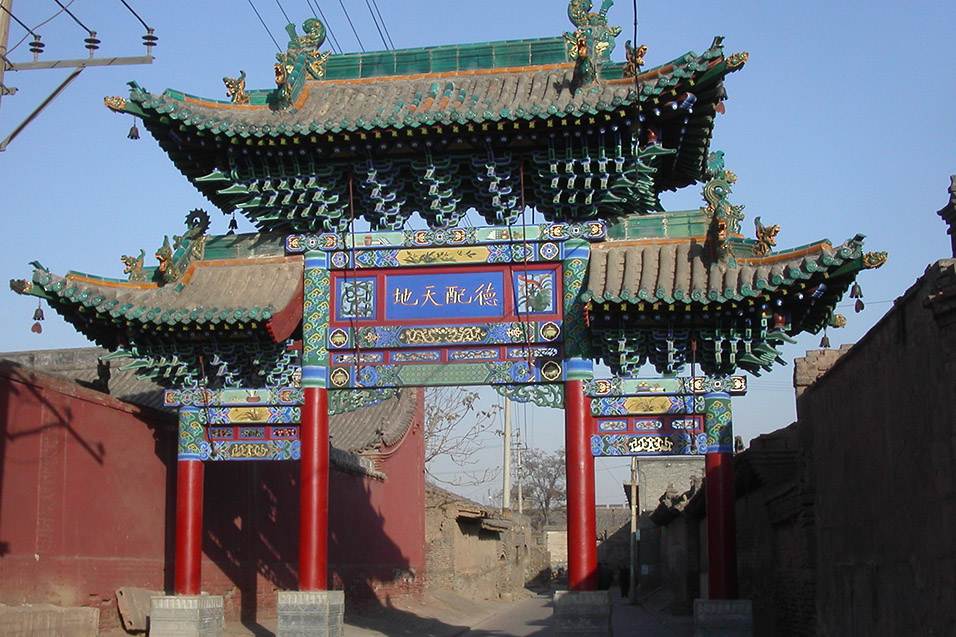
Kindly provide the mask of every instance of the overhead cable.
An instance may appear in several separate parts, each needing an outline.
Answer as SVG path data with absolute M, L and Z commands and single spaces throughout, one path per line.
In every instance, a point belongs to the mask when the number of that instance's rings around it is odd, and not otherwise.
M 143 26 L 148 31 L 152 29 L 146 23 L 130 6 L 125 0 L 119 0 L 137 19 Z
M 292 22 L 287 14 L 284 9 L 279 0 L 275 0 L 277 5 L 279 8 L 285 19 L 287 24 L 292 23 Z
M 374 7 L 377 13 L 383 29 L 384 29 L 386 37 L 388 38 L 389 45 L 391 49 L 394 49 L 395 47 L 383 17 L 380 11 L 376 0 L 371 0 Z
M 58 0 L 54 0 L 61 8 L 64 11 L 83 29 L 93 36 L 95 32 L 90 29 L 83 24 L 69 9 Z
M 20 20 L 4 5 L 0 4 L 0 8 L 1 8 L 16 22 L 23 28 L 28 31 L 28 35 L 33 35 L 35 38 L 38 37 L 29 27 Z
M 365 0 L 367 6 L 370 12 L 371 16 L 385 48 L 388 49 L 389 47 L 388 43 L 379 24 L 378 20 L 369 0 Z
M 339 3 L 344 13 L 353 33 L 355 36 L 360 48 L 364 52 L 366 50 L 357 32 L 349 14 L 344 4 L 343 0 L 339 0 Z
M 273 36 L 252 1 L 253 0 L 248 0 L 248 2 L 258 18 L 263 27 L 276 46 L 277 49 L 281 54 L 282 50 L 278 43 Z
M 50 17 L 36 25 L 32 30 L 28 30 L 28 33 L 24 36 L 14 45 L 8 48 L 6 52 L 8 54 L 12 52 L 22 44 L 30 35 L 34 35 L 34 37 L 39 37 L 34 34 L 34 31 L 45 25 L 57 17 L 65 11 L 65 6 Z M 75 0 L 69 0 L 66 6 L 70 6 Z
M 334 53 L 342 53 L 342 48 L 340 45 L 317 0 L 315 3 L 315 8 L 313 8 L 312 0 L 306 0 L 315 17 L 320 18 L 324 25 L 328 34 L 331 39 L 331 43 Z M 318 10 L 318 14 L 316 14 L 316 9 Z

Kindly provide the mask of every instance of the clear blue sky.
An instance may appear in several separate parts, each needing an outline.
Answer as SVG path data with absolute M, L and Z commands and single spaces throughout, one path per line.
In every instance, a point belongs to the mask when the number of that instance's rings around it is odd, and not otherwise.
M 743 70 L 728 77 L 727 113 L 718 118 L 713 148 L 725 150 L 727 167 L 739 176 L 731 201 L 746 204 L 744 228 L 749 234 L 754 216 L 780 225 L 779 246 L 792 247 L 827 237 L 837 244 L 859 232 L 867 235 L 867 249 L 890 251 L 888 265 L 860 276 L 868 308 L 858 315 L 847 305 L 848 328 L 829 332 L 833 347 L 859 339 L 934 259 L 951 256 L 944 224 L 935 213 L 946 201 L 949 176 L 956 171 L 956 68 L 951 55 L 956 24 L 956 5 L 951 0 L 903 2 L 693 2 L 641 1 L 638 42 L 648 45 L 647 66 L 662 64 L 688 51 L 706 50 L 715 35 L 723 35 L 726 52 L 749 51 L 750 59 Z M 87 69 L 0 157 L 0 203 L 4 222 L 0 240 L 0 273 L 4 280 L 29 277 L 34 258 L 57 274 L 71 269 L 106 276 L 122 276 L 121 255 L 156 250 L 164 236 L 181 233 L 187 210 L 203 206 L 213 214 L 212 233 L 225 233 L 228 222 L 183 179 L 148 134 L 136 142 L 125 139 L 133 118 L 110 113 L 101 103 L 105 95 L 127 95 L 125 81 L 134 80 L 155 93 L 169 87 L 212 98 L 223 97 L 222 78 L 246 70 L 248 88 L 271 88 L 276 48 L 247 1 L 162 2 L 129 1 L 160 37 L 154 65 Z M 554 36 L 570 29 L 565 0 L 377 2 L 396 48 Z M 735 428 L 745 439 L 789 424 L 794 419 L 790 365 L 752 382 L 750 395 L 735 402 Z M 83 346 L 87 342 L 49 310 L 42 335 L 30 333 L 35 302 L 7 291 L 0 303 L 0 351 Z M 69 9 L 103 41 L 98 57 L 142 55 L 142 27 L 119 1 L 75 0 Z M 7 73 L 5 83 L 20 90 L 0 104 L 1 139 L 68 74 L 65 70 Z M 43 59 L 83 58 L 85 32 L 64 13 L 38 30 L 47 46 Z M 598 462 L 598 502 L 621 503 L 627 463 Z M 528 435 L 536 446 L 552 449 L 563 439 L 559 413 L 541 412 Z M 383 48 L 364 1 L 345 0 L 360 38 L 368 51 Z M 337 2 L 321 2 L 330 27 L 344 51 L 361 50 Z M 13 14 L 32 27 L 59 11 L 53 0 L 14 0 Z M 619 0 L 609 13 L 610 22 L 625 28 L 613 57 L 620 60 L 633 26 L 632 2 Z M 253 0 L 276 40 L 285 46 L 284 19 L 276 0 Z M 696 208 L 701 202 L 699 189 L 687 189 L 664 200 L 668 209 Z M 279 0 L 296 24 L 313 15 L 305 0 Z M 817 335 L 785 349 L 789 361 L 820 344 Z M 26 42 L 9 55 L 15 63 L 30 60 Z M 500 438 L 489 441 L 489 464 L 500 458 Z M 10 29 L 11 47 L 25 33 L 15 22 Z

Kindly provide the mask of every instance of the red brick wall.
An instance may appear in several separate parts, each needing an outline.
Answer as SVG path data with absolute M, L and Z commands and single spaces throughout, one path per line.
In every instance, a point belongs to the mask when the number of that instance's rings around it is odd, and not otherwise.
M 204 503 L 203 574 L 202 590 L 224 596 L 227 621 L 275 617 L 276 591 L 297 589 L 299 508 L 299 464 L 252 462 L 205 463 Z M 329 545 L 330 587 L 346 590 L 346 604 L 383 602 L 389 597 L 421 593 L 424 567 L 424 445 L 422 429 L 423 415 L 421 401 L 415 422 L 405 438 L 376 462 L 384 480 L 333 469 L 330 479 Z
M 120 625 L 115 605 L 115 589 L 125 584 L 163 590 L 166 558 L 171 547 L 164 522 L 167 504 L 165 495 L 167 474 L 163 460 L 173 452 L 169 436 L 156 441 L 153 428 L 161 425 L 162 419 L 120 402 L 109 396 L 49 377 L 26 373 L 13 366 L 0 366 L 0 602 L 11 605 L 43 601 L 64 606 L 99 606 L 102 627 Z
M 114 591 L 122 585 L 171 591 L 175 509 L 175 418 L 168 419 L 162 435 L 163 417 L 131 406 L 100 393 L 49 377 L 0 365 L 0 604 L 42 603 L 100 607 L 102 629 L 120 626 Z M 274 617 L 277 589 L 297 589 L 299 463 L 211 462 L 205 464 L 203 591 L 224 595 L 228 620 Z M 424 504 L 422 403 L 405 441 L 388 450 L 378 463 L 384 480 L 334 470 L 331 477 L 330 548 L 333 584 L 346 590 L 349 602 L 420 592 L 424 568 Z

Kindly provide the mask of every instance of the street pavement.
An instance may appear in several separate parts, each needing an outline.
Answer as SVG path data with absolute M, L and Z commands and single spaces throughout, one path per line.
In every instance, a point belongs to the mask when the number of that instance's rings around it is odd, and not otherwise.
M 551 635 L 553 627 L 552 591 L 528 591 L 526 597 L 517 599 L 514 603 L 468 601 L 449 594 L 412 614 L 396 615 L 389 625 L 372 630 L 355 626 L 355 619 L 347 618 L 346 637 L 369 637 L 407 635 L 418 637 L 487 637 L 498 636 L 521 637 L 542 637 Z M 694 637 L 693 616 L 672 616 L 667 610 L 672 598 L 662 590 L 643 598 L 639 604 L 631 604 L 615 589 L 611 589 L 613 637 Z M 448 608 L 455 608 L 456 616 L 449 616 Z
M 470 600 L 450 593 L 434 591 L 420 604 L 406 604 L 346 614 L 345 637 L 493 637 L 542 637 L 551 635 L 553 627 L 552 591 L 527 591 L 513 602 Z M 664 592 L 660 591 L 642 599 L 641 603 L 631 604 L 615 589 L 611 589 L 613 637 L 692 637 L 694 633 L 693 617 L 670 615 L 666 609 L 672 599 Z M 258 624 L 227 623 L 224 630 L 224 636 L 235 637 L 252 635 L 264 637 L 276 635 L 277 621 L 272 619 Z M 105 635 L 125 635 L 121 628 Z

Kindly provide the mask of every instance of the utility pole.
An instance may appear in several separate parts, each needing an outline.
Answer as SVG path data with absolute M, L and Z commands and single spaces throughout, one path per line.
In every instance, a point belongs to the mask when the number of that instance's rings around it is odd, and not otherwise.
M 631 456 L 630 504 L 630 558 L 629 581 L 629 600 L 633 603 L 637 600 L 636 587 L 637 574 L 635 564 L 637 556 L 637 477 L 638 461 L 636 456 Z
M 503 490 L 502 511 L 507 517 L 510 513 L 511 501 L 511 447 L 512 443 L 511 432 L 511 402 L 509 398 L 505 397 L 504 425 L 503 440 L 504 438 L 503 453 Z
M 516 466 L 517 488 L 518 510 L 519 513 L 523 513 L 523 498 L 522 487 L 523 469 L 521 451 L 522 453 L 522 445 L 520 435 L 520 429 L 516 429 L 516 438 L 517 442 L 516 447 Z
M 90 57 L 81 59 L 39 61 L 38 55 L 42 48 L 38 35 L 25 26 L 36 39 L 30 44 L 35 56 L 33 62 L 16 63 L 10 62 L 7 58 L 10 19 L 12 15 L 12 0 L 0 0 L 0 103 L 5 95 L 13 95 L 17 89 L 5 87 L 4 80 L 5 70 L 17 71 L 65 68 L 72 68 L 72 72 L 5 138 L 0 143 L 0 152 L 4 152 L 11 141 L 41 113 L 86 67 L 140 64 L 149 64 L 153 63 L 152 50 L 158 39 L 150 28 L 140 19 L 147 31 L 142 39 L 147 51 L 146 56 L 99 58 L 93 56 L 100 42 L 96 37 L 96 31 L 89 31 L 89 38 L 84 41 Z
M 16 89 L 8 89 L 4 84 L 4 75 L 7 65 L 6 57 L 8 41 L 10 17 L 12 9 L 12 0 L 0 0 L 0 103 L 3 96 L 14 93 Z

